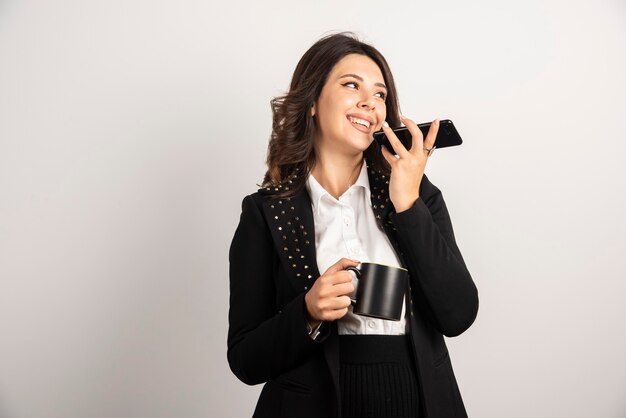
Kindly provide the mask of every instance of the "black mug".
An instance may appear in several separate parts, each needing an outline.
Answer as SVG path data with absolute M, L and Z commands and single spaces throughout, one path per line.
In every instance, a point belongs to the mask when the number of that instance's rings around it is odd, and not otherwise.
M 401 319 L 402 308 L 407 287 L 408 274 L 408 270 L 400 267 L 396 267 L 373 263 L 362 262 L 360 268 L 352 267 L 347 267 L 346 270 L 352 271 L 357 275 L 358 283 L 356 294 L 356 299 L 351 299 L 354 313 L 360 315 L 396 321 Z

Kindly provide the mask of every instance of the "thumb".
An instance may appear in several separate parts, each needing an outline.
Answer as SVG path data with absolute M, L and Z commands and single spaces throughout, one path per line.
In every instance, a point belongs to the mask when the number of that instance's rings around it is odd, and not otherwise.
M 334 264 L 329 267 L 324 274 L 329 274 L 344 270 L 348 267 L 352 266 L 355 267 L 360 264 L 360 261 L 346 258 L 342 258 Z

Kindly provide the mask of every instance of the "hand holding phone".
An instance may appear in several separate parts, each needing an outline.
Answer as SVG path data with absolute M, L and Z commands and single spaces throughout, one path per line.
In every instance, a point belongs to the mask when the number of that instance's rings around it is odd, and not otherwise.
M 459 145 L 463 142 L 459 134 L 451 120 L 445 119 L 440 121 L 439 128 L 434 145 L 437 148 L 441 148 Z M 403 127 L 394 128 L 393 131 L 407 150 L 411 148 L 412 142 L 411 134 L 406 126 L 401 126 Z M 385 146 L 390 153 L 397 154 L 394 150 L 384 132 L 382 130 L 374 132 L 373 137 L 381 146 Z M 425 138 L 430 128 L 431 122 L 421 123 L 417 125 Z

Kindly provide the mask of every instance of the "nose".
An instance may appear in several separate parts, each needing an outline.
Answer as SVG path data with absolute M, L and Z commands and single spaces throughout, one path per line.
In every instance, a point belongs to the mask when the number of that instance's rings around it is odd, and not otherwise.
M 374 98 L 369 95 L 362 97 L 358 105 L 359 108 L 365 108 L 363 109 L 373 110 L 375 107 L 375 102 Z
M 373 110 L 376 106 L 376 102 L 374 102 L 374 99 L 370 97 L 371 98 L 362 99 L 359 103 L 359 107 L 364 109 Z

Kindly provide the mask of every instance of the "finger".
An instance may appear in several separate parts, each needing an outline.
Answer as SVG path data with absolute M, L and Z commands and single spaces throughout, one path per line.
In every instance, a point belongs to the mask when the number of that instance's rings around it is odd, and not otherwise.
M 334 299 L 333 304 L 335 310 L 345 309 L 351 305 L 351 299 L 347 296 L 341 296 Z
M 329 276 L 331 277 L 330 283 L 335 286 L 344 283 L 350 283 L 352 282 L 353 274 L 352 272 L 345 270 L 337 272 L 336 272 Z
M 404 146 L 393 131 L 388 125 L 386 121 L 382 129 L 387 137 L 393 148 L 396 153 L 400 158 L 408 156 L 409 152 Z
M 345 316 L 348 312 L 348 308 L 347 307 L 341 310 L 337 311 L 338 316 L 339 315 L 338 319 L 340 319 Z
M 330 321 L 332 321 L 340 319 L 344 317 L 348 312 L 348 308 L 346 307 L 341 309 L 340 309 L 329 312 L 326 316 L 325 320 Z
M 315 281 L 320 283 L 320 287 L 319 291 L 321 297 L 334 297 L 339 294 L 335 288 L 335 286 L 346 283 L 352 283 L 352 274 L 348 271 L 340 271 L 334 273 L 323 276 L 324 281 Z
M 408 129 L 411 134 L 412 138 L 412 145 L 410 151 L 411 154 L 416 155 L 419 153 L 423 153 L 423 149 L 424 145 L 423 135 L 421 131 L 414 121 L 408 118 L 401 116 L 402 121 Z
M 348 295 L 354 291 L 354 286 L 352 282 L 345 282 L 343 283 L 335 284 L 333 287 L 333 292 L 336 297 Z
M 322 311 L 322 315 L 327 314 L 331 314 L 339 310 L 347 308 L 351 305 L 351 299 L 347 296 L 341 296 L 330 299 L 326 300 L 320 310 Z
M 385 146 L 381 146 L 381 151 L 385 160 L 389 163 L 390 167 L 397 159 L 397 157 L 389 152 Z
M 344 257 L 328 268 L 324 274 L 324 275 L 329 274 L 331 274 L 345 269 L 350 266 L 356 267 L 360 262 L 361 261 L 349 259 Z
M 424 141 L 424 148 L 431 149 L 432 149 L 435 143 L 439 127 L 440 124 L 438 119 L 435 119 L 431 124 L 427 135 Z

